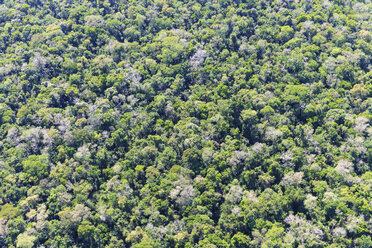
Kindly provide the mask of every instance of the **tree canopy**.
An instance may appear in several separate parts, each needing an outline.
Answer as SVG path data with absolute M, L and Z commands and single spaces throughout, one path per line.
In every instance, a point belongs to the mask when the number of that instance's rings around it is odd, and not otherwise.
M 370 0 L 274 0 L 136 0 L 0 0 L 0 247 L 176 247 L 181 248 L 200 247 L 372 247 L 372 130 L 371 126 L 372 94 L 372 4 Z

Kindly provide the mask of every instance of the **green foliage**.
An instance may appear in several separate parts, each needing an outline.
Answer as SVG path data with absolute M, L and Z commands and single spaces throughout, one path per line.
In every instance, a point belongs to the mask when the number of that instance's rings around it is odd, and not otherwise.
M 29 182 L 33 182 L 37 183 L 38 181 L 39 180 L 49 175 L 48 155 L 44 154 L 39 156 L 33 155 L 29 156 L 26 160 L 22 162 L 24 172 L 26 173 L 25 177 L 28 178 Z
M 19 208 L 17 207 L 12 206 L 12 205 L 7 203 L 1 206 L 0 214 L 0 218 L 5 219 L 10 219 L 14 218 L 20 214 L 21 212 Z
M 34 242 L 35 242 L 37 238 L 35 236 L 31 236 L 25 233 L 23 233 L 19 235 L 17 239 L 16 247 L 23 248 L 32 248 L 34 246 Z
M 372 42 L 370 1 L 349 0 L 287 1 L 243 1 L 221 0 L 216 1 L 104 0 L 25 0 L 13 1 L 0 1 L 0 247 L 256 247 L 372 247 L 371 174 L 372 165 L 371 116 L 372 77 L 371 70 Z

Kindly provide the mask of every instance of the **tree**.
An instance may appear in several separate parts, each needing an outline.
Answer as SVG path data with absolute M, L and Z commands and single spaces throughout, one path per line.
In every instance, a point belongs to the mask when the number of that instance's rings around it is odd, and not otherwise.
M 77 230 L 78 235 L 81 240 L 83 240 L 83 242 L 88 242 L 90 247 L 91 245 L 92 247 L 94 240 L 94 232 L 95 228 L 89 221 L 83 220 L 79 226 Z
M 30 183 L 37 183 L 41 179 L 48 176 L 50 168 L 49 165 L 48 156 L 45 154 L 44 154 L 37 156 L 38 155 L 33 155 L 29 156 L 26 160 L 22 162 L 24 172 L 25 172 L 27 176 Z
M 26 233 L 21 233 L 17 238 L 16 248 L 17 247 L 22 248 L 31 248 L 34 246 L 34 242 L 38 239 L 34 236 L 31 236 Z
M 3 219 L 11 219 L 17 217 L 21 212 L 21 210 L 17 207 L 15 207 L 10 204 L 5 204 L 1 206 L 0 214 L 0 218 Z

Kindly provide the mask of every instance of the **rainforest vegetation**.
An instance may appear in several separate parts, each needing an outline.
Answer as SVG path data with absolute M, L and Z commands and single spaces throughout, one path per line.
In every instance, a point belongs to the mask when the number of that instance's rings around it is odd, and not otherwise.
M 372 114 L 372 0 L 38 0 L 0 0 L 0 247 L 29 247 L 156 248 L 331 247 L 372 247 Z

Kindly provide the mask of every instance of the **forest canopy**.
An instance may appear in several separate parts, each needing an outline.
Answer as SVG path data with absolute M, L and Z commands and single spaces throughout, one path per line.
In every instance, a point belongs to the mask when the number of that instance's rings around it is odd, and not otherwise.
M 372 94 L 372 0 L 135 0 L 0 0 L 0 246 L 25 248 L 40 247 L 125 247 L 230 248 L 253 247 L 372 247 L 372 130 L 371 126 Z

